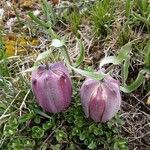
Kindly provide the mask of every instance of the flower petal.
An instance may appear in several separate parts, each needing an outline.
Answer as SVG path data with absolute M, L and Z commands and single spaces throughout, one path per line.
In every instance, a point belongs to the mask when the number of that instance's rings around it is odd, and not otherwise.
M 66 107 L 68 107 L 71 101 L 72 90 L 72 86 L 68 71 L 67 70 L 63 63 L 56 63 L 48 66 L 50 67 L 47 69 L 45 65 L 41 65 L 37 70 L 32 72 L 32 89 L 37 101 L 41 107 L 45 110 L 49 112 L 56 113 L 65 110 Z
M 102 94 L 102 88 L 100 87 L 98 87 L 94 92 L 92 95 L 91 99 L 90 100 L 90 117 L 96 122 L 100 122 L 102 118 L 105 108 L 105 100 L 103 100 L 102 96 L 101 92 Z
M 89 117 L 89 105 L 93 90 L 94 89 L 96 88 L 99 83 L 97 83 L 99 82 L 94 80 L 87 78 L 89 79 L 86 79 L 82 86 L 80 90 L 81 98 L 81 102 L 85 113 L 86 117 Z
M 114 82 L 110 82 L 108 83 L 104 83 L 103 86 L 105 87 L 103 87 L 105 90 L 105 92 L 107 95 L 105 107 L 105 110 L 102 118 L 102 122 L 105 122 L 109 120 L 119 111 L 121 103 L 121 99 L 120 88 L 118 84 Z

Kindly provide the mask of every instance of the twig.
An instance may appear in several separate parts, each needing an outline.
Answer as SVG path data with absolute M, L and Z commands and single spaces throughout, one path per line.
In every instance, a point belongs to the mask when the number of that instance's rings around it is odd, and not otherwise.
M 145 134 L 137 137 L 133 137 L 134 139 L 128 141 L 131 142 L 135 140 L 140 139 L 150 134 L 150 132 L 148 132 Z M 132 137 L 131 136 L 131 138 L 132 138 Z
M 150 111 L 150 108 L 147 106 L 145 104 L 142 100 L 139 99 L 133 94 L 130 95 L 135 98 L 135 99 L 141 103 Z

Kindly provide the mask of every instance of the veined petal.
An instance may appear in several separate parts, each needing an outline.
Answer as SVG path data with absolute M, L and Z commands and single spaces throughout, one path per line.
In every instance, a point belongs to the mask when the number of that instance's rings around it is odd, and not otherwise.
M 105 100 L 103 98 L 101 92 L 102 94 L 102 89 L 103 88 L 100 87 L 96 88 L 91 97 L 89 106 L 90 108 L 89 113 L 90 111 L 90 117 L 96 122 L 100 122 L 102 118 L 105 108 Z
M 59 112 L 63 110 L 67 107 L 69 106 L 71 100 L 71 96 L 72 92 L 71 84 L 68 77 L 65 74 L 60 72 L 59 76 L 58 74 L 57 76 L 56 72 L 52 72 L 54 73 L 50 76 L 49 77 L 48 81 L 47 79 L 48 94 L 47 96 L 51 97 L 51 101 L 53 101 L 57 109 L 57 112 Z M 57 73 L 59 72 L 58 70 Z
M 81 100 L 82 104 L 86 117 L 90 117 L 91 118 L 96 122 L 105 122 L 109 120 L 117 113 L 120 108 L 121 102 L 121 98 L 119 82 L 111 77 L 112 76 L 108 76 L 104 78 L 103 81 L 97 81 L 88 78 L 83 84 L 80 91 L 81 95 Z
M 93 90 L 94 89 L 96 88 L 99 83 L 97 83 L 99 82 L 91 79 L 86 79 L 86 80 L 83 84 L 80 90 L 81 98 L 81 102 L 85 113 L 86 117 L 89 117 L 89 105 Z
M 103 88 L 105 89 L 105 93 L 107 96 L 106 100 L 105 109 L 102 119 L 102 122 L 105 122 L 111 119 L 119 110 L 120 109 L 121 101 L 120 89 L 118 84 L 113 82 L 108 82 L 110 83 L 105 84 L 107 83 L 103 83 Z
M 63 63 L 56 63 L 48 66 L 50 67 L 48 68 L 47 69 L 45 65 L 41 65 L 37 70 L 32 72 L 32 89 L 37 101 L 41 107 L 45 110 L 49 112 L 56 113 L 65 110 L 66 107 L 68 107 L 71 101 L 72 90 L 72 86 L 68 71 L 67 70 Z
M 35 95 L 37 101 L 42 108 L 47 111 L 52 112 L 57 112 L 57 109 L 54 104 L 53 101 L 51 103 L 51 96 L 47 96 L 47 85 L 46 87 L 47 82 L 47 78 L 48 74 L 44 72 L 44 74 L 40 76 L 41 77 L 37 79 L 35 83 L 33 83 L 32 87 L 34 95 Z

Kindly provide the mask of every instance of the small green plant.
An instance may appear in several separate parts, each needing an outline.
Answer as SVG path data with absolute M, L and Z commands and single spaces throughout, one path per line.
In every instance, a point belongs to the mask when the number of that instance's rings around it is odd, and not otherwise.
M 107 34 L 110 30 L 112 21 L 113 21 L 114 8 L 111 6 L 114 6 L 113 1 L 107 0 L 103 0 L 101 1 L 99 3 L 99 1 L 95 3 L 95 4 L 92 9 L 91 14 L 91 18 L 93 25 L 93 32 L 96 33 L 97 36 L 103 36 L 107 35 Z
M 68 15 L 67 20 L 69 22 L 71 30 L 75 35 L 78 35 L 79 25 L 80 27 L 81 21 L 81 13 L 80 15 L 79 11 L 75 10 L 73 11 Z
M 120 45 L 124 45 L 129 42 L 129 40 L 131 35 L 131 31 L 130 27 L 127 22 L 126 23 L 122 28 L 121 32 L 120 32 L 118 37 L 118 41 Z
M 58 37 L 53 30 L 54 27 L 57 22 L 57 18 L 52 7 L 47 1 L 48 0 L 43 0 L 41 1 L 42 5 L 42 8 L 43 12 L 46 17 L 46 20 L 44 20 L 36 16 L 31 12 L 28 13 L 28 14 L 32 20 L 33 21 L 38 25 L 48 32 L 48 33 L 50 36 L 50 37 L 54 38 Z
M 34 148 L 35 144 L 34 140 L 32 140 L 26 137 L 14 137 L 16 138 L 12 138 L 10 141 L 10 143 L 8 143 L 7 149 L 16 150 L 20 150 L 26 148 L 29 150 L 32 150 Z

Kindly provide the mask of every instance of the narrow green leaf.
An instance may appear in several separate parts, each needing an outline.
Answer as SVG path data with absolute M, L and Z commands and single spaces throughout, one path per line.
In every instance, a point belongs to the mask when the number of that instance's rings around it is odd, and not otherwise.
M 103 58 L 100 62 L 100 66 L 99 67 L 101 68 L 105 65 L 111 63 L 115 64 L 119 64 L 121 62 L 117 62 L 116 59 L 117 61 L 116 56 L 110 56 Z
M 103 78 L 107 75 L 103 73 L 91 72 L 87 71 L 75 68 L 75 67 L 69 65 L 69 67 L 75 71 L 75 72 L 87 77 L 91 78 L 95 80 L 99 80 L 99 81 L 103 79 Z
M 62 48 L 61 46 L 61 52 L 64 59 L 66 63 L 68 63 L 70 66 L 72 63 L 71 58 L 67 49 L 67 46 L 65 44 Z
M 55 17 L 55 16 L 52 6 L 48 4 L 50 3 L 47 2 L 47 0 L 42 0 L 42 9 L 44 13 L 47 18 L 48 22 L 50 25 L 55 24 L 56 21 L 54 20 L 56 20 Z
M 125 93 L 130 93 L 134 91 L 143 83 L 144 79 L 144 75 L 142 75 L 148 72 L 149 74 L 150 71 L 146 70 L 145 71 L 144 69 L 140 71 L 136 79 L 135 78 L 135 82 L 134 80 L 130 85 L 126 85 L 122 87 L 121 85 L 121 91 L 123 91 Z
M 40 1 L 42 2 L 42 9 L 45 15 L 50 22 L 51 20 L 50 17 L 51 19 L 49 12 L 50 14 L 50 6 L 47 1 L 48 0 L 44 0 Z
M 145 16 L 146 10 L 147 12 L 148 0 L 137 0 L 137 4 L 139 8 L 142 15 Z
M 50 50 L 48 50 L 44 52 L 39 54 L 35 62 L 36 62 L 46 59 L 48 56 L 49 58 L 49 54 L 50 55 L 52 51 Z
M 20 72 L 21 73 L 23 73 L 32 72 L 32 71 L 37 69 L 38 67 L 39 66 L 34 66 L 30 68 Z
M 38 18 L 31 12 L 28 13 L 28 14 L 32 20 L 42 27 L 46 28 L 46 29 L 50 26 L 48 25 L 44 22 Z
M 83 44 L 81 40 L 79 39 L 77 39 L 78 45 L 79 45 L 80 53 L 80 54 L 76 61 L 74 65 L 75 67 L 79 67 L 82 63 L 84 59 L 85 55 L 85 49 Z
M 145 65 L 150 67 L 150 40 L 145 47 L 144 50 L 144 56 L 145 54 L 144 59 L 144 63 Z
M 131 50 L 131 45 L 133 44 L 130 43 L 129 43 L 125 44 L 125 45 L 121 47 L 120 51 L 119 51 L 117 56 L 110 56 L 106 57 L 101 60 L 99 68 L 100 67 L 101 68 L 105 65 L 111 63 L 115 65 L 121 64 L 121 63 L 129 57 L 129 54 Z
M 128 58 L 128 56 L 131 50 L 132 43 L 130 42 L 128 43 L 121 47 L 121 48 L 116 59 L 117 59 L 117 61 L 121 63 L 127 58 Z
M 130 58 L 129 58 L 125 60 L 123 65 L 122 68 L 122 73 L 121 71 L 122 75 L 122 83 L 124 86 L 128 77 L 129 71 L 130 62 Z
M 35 113 L 40 115 L 46 118 L 51 119 L 51 117 L 45 113 L 37 109 L 34 109 L 34 111 Z

